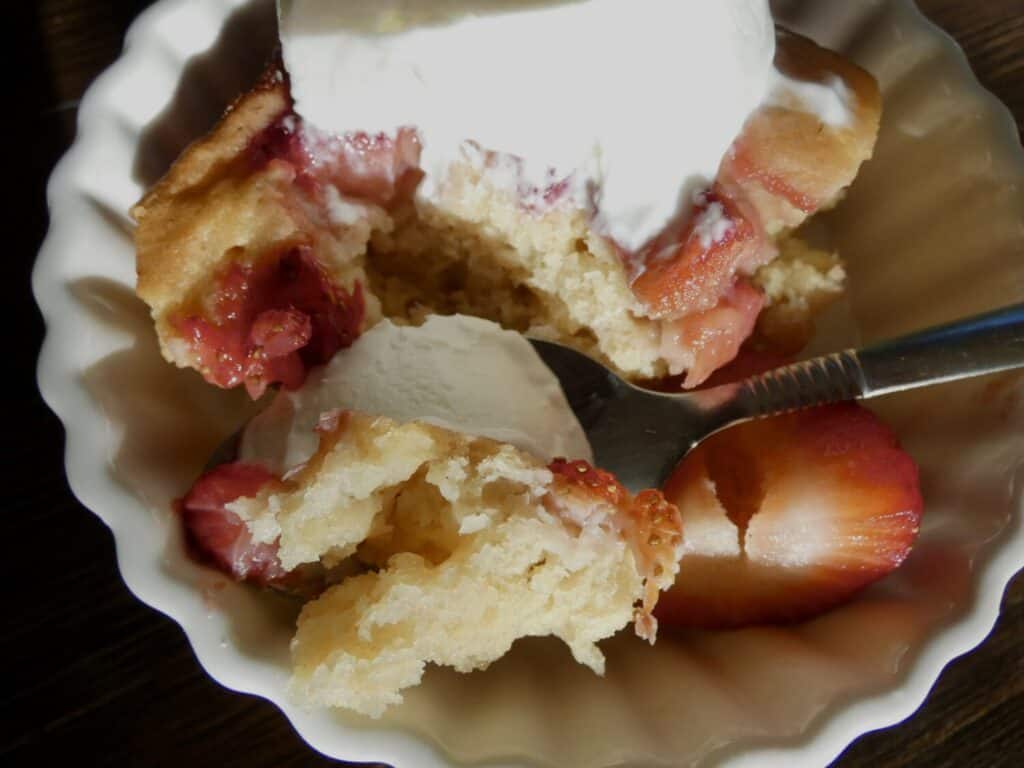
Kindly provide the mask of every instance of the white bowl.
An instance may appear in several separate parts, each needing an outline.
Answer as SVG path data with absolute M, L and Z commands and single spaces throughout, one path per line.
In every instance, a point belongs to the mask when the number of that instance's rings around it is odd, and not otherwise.
M 40 389 L 67 429 L 67 471 L 74 493 L 112 528 L 123 579 L 137 596 L 182 625 L 202 665 L 223 685 L 274 701 L 313 747 L 335 758 L 423 766 L 487 760 L 567 766 L 720 764 L 768 766 L 825 765 L 862 732 L 896 723 L 917 709 L 944 665 L 980 642 L 994 625 L 1004 587 L 1024 561 L 1021 379 L 1007 376 L 894 398 L 879 405 L 920 464 L 927 509 L 920 542 L 904 568 L 855 602 L 807 624 L 790 628 L 666 636 L 652 649 L 624 635 L 606 643 L 608 675 L 602 679 L 571 663 L 566 649 L 545 641 L 523 643 L 488 671 L 468 676 L 432 669 L 406 702 L 379 723 L 337 713 L 303 711 L 284 697 L 293 606 L 199 568 L 184 556 L 170 501 L 185 490 L 210 452 L 251 410 L 244 397 L 213 391 L 193 373 L 174 370 L 160 359 L 145 307 L 133 296 L 134 264 L 128 208 L 186 143 L 206 130 L 226 103 L 255 77 L 274 41 L 272 3 L 237 0 L 162 0 L 132 26 L 123 58 L 97 81 L 81 104 L 78 140 L 53 174 L 49 189 L 51 228 L 34 273 L 34 289 L 49 328 L 39 365 Z M 958 47 L 903 0 L 778 2 L 778 18 L 853 57 L 878 76 L 886 97 L 879 149 L 840 208 L 825 218 L 822 229 L 842 251 L 850 267 L 850 299 L 824 322 L 819 348 L 866 341 L 1020 300 L 1024 295 L 1024 161 L 1010 115 L 973 78 Z

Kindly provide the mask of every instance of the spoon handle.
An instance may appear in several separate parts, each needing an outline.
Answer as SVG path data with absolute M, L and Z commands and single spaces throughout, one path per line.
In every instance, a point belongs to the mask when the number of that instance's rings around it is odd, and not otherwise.
M 942 382 L 1024 367 L 1024 303 L 880 343 L 858 351 L 850 350 L 816 358 L 781 368 L 743 382 L 738 397 L 748 416 L 765 416 L 838 401 L 868 398 Z

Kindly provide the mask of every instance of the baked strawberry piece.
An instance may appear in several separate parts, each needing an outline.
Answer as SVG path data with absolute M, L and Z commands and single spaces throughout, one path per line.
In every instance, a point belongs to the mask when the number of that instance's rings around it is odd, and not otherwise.
M 770 294 L 757 300 L 770 278 L 759 272 L 779 255 L 779 236 L 804 223 L 810 215 L 834 205 L 855 177 L 862 163 L 872 155 L 882 101 L 872 77 L 837 54 L 819 47 L 807 39 L 780 29 L 777 33 L 776 68 L 796 82 L 813 83 L 831 82 L 846 98 L 847 120 L 833 125 L 802 109 L 793 94 L 784 92 L 753 112 L 722 162 L 715 182 L 696 198 L 683 226 L 668 230 L 632 257 L 639 264 L 631 287 L 649 315 L 663 323 L 662 354 L 673 370 L 686 369 L 684 388 L 698 387 L 718 368 L 730 361 L 753 332 L 762 309 L 777 298 Z M 812 262 L 820 259 L 819 254 L 809 254 Z
M 298 247 L 277 258 L 270 258 L 256 264 L 232 263 L 213 281 L 217 287 L 203 307 L 183 309 L 172 315 L 171 322 L 189 346 L 199 370 L 209 382 L 226 389 L 243 384 L 254 399 L 259 398 L 270 384 L 280 383 L 291 390 L 301 385 L 309 368 L 327 362 L 338 349 L 349 346 L 360 333 L 364 312 L 362 285 L 357 283 L 352 294 L 335 285 L 327 272 L 312 256 L 308 248 Z
M 408 199 L 419 180 L 417 140 L 409 131 L 392 138 L 365 135 L 325 138 L 303 127 L 292 111 L 286 80 L 269 77 L 238 103 L 209 136 L 189 148 L 170 171 L 132 211 L 137 221 L 138 294 L 150 305 L 164 356 L 179 366 L 195 368 L 210 383 L 226 389 L 244 385 L 254 399 L 272 385 L 300 386 L 309 368 L 327 362 L 338 349 L 348 346 L 374 318 L 376 304 L 367 302 L 367 278 L 361 258 L 373 225 L 385 216 L 383 207 Z
M 834 205 L 854 178 L 862 163 L 871 157 L 878 129 L 881 106 L 880 90 L 870 75 L 838 54 L 816 45 L 808 39 L 779 28 L 777 32 L 776 69 L 797 82 L 832 82 L 844 96 L 844 107 L 849 113 L 841 124 L 826 124 L 795 106 L 795 96 L 783 93 L 752 115 L 720 166 L 718 180 L 744 197 L 756 210 L 766 233 L 771 236 L 785 229 L 799 226 L 811 214 Z
M 237 515 L 227 509 L 227 505 L 240 498 L 254 496 L 278 479 L 269 472 L 256 465 L 236 462 L 221 465 L 204 474 L 178 503 L 188 548 L 195 559 L 227 574 L 239 581 L 246 581 L 265 586 L 281 580 L 288 574 L 278 561 L 276 544 L 254 542 L 247 526 Z
M 679 231 L 669 231 L 642 250 L 643 268 L 632 284 L 633 290 L 644 303 L 652 317 L 669 320 L 712 310 L 734 284 L 738 274 L 750 274 L 774 255 L 773 247 L 765 240 L 756 211 L 745 207 L 740 197 L 720 186 L 715 186 L 698 196 L 687 216 L 685 226 Z
M 675 585 L 662 596 L 656 615 L 668 627 L 729 628 L 804 620 L 842 603 L 898 567 L 909 553 L 918 533 L 922 510 L 917 467 L 901 448 L 891 430 L 869 411 L 855 404 L 840 404 L 744 424 L 714 436 L 689 454 L 666 485 L 665 496 L 682 511 L 685 549 Z

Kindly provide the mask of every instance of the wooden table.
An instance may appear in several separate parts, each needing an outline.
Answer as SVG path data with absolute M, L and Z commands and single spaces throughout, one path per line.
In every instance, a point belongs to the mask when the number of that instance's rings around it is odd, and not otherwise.
M 200 668 L 178 627 L 134 599 L 123 585 L 116 568 L 111 537 L 103 525 L 71 496 L 63 476 L 61 428 L 37 394 L 32 373 L 43 329 L 27 286 L 32 260 L 45 231 L 44 182 L 53 164 L 70 142 L 78 99 L 89 82 L 118 55 L 126 26 L 147 3 L 143 0 L 41 0 L 4 5 L 15 17 L 8 46 L 18 54 L 4 69 L 4 82 L 15 91 L 3 120 L 6 153 L 14 157 L 15 173 L 4 180 L 17 201 L 14 216 L 3 228 L 16 245 L 5 254 L 16 275 L 4 283 L 5 306 L 15 307 L 5 337 L 7 350 L 13 338 L 15 382 L 6 402 L 15 422 L 5 437 L 4 564 L 14 620 L 2 635 L 4 675 L 0 766 L 35 766 L 70 757 L 76 766 L 244 766 L 250 768 L 334 765 L 307 749 L 276 709 L 263 701 L 230 693 L 212 682 Z M 906 766 L 996 767 L 1024 765 L 1024 575 L 1019 575 L 1007 591 L 997 629 L 979 650 L 949 666 L 921 711 L 904 725 L 858 739 L 835 764 L 844 768 Z M 981 80 L 1011 107 L 1020 125 L 1024 118 L 1024 0 L 920 0 L 927 13 L 961 42 Z

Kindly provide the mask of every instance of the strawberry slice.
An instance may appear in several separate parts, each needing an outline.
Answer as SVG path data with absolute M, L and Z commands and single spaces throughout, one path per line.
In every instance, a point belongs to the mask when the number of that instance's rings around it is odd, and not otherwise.
M 683 518 L 684 552 L 675 584 L 660 600 L 656 614 L 665 625 L 678 627 L 733 628 L 756 624 L 801 621 L 838 605 L 901 565 L 918 534 L 922 508 L 916 464 L 900 447 L 892 431 L 870 412 L 855 404 L 839 404 L 744 424 L 714 436 L 687 457 L 666 485 L 665 496 L 679 507 Z
M 735 284 L 737 273 L 748 273 L 774 256 L 774 250 L 764 239 L 756 216 L 740 198 L 721 185 L 717 185 L 698 197 L 682 231 L 668 231 L 643 249 L 643 268 L 632 284 L 633 293 L 645 304 L 650 316 L 657 319 L 673 319 L 713 309 Z
M 741 346 L 752 333 L 765 300 L 761 291 L 744 281 L 738 281 L 712 309 L 677 319 L 664 322 L 662 333 L 662 355 L 670 361 L 678 354 L 675 350 L 683 350 L 692 357 L 682 386 L 687 389 L 697 387 L 706 381 L 715 371 L 735 358 Z
M 276 544 L 254 543 L 246 525 L 237 515 L 227 509 L 226 505 L 239 498 L 255 496 L 266 485 L 277 480 L 273 474 L 256 465 L 235 462 L 218 466 L 201 477 L 181 501 L 178 506 L 185 529 L 186 542 L 195 560 L 211 565 L 236 579 L 266 586 L 288 575 L 278 560 Z

